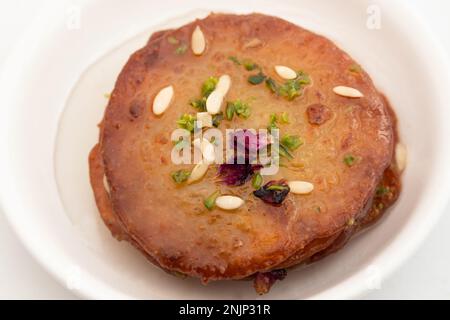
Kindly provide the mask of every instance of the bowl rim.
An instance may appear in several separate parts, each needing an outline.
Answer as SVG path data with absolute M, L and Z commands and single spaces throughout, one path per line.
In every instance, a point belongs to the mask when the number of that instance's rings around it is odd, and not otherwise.
M 373 262 L 381 259 L 385 260 L 380 271 L 381 280 L 385 279 L 407 259 L 408 259 L 424 240 L 443 213 L 445 208 L 448 204 L 448 191 L 442 191 L 437 197 L 433 207 L 429 212 L 426 220 L 419 228 L 415 228 L 415 234 L 414 238 L 408 237 L 411 232 L 405 229 L 399 233 L 394 241 L 379 254 L 373 258 Z M 61 257 L 50 258 L 42 253 L 43 249 L 38 240 L 38 235 L 28 234 L 21 226 L 20 215 L 13 214 L 17 209 L 10 197 L 14 191 L 9 187 L 14 178 L 8 169 L 7 157 L 0 157 L 0 170 L 3 181 L 0 185 L 0 204 L 7 220 L 14 232 L 34 259 L 50 273 L 61 284 L 65 285 L 65 278 L 58 262 Z M 54 5 L 47 4 L 40 9 L 35 18 L 29 25 L 27 29 L 13 47 L 4 65 L 0 80 L 0 90 L 5 98 L 4 103 L 0 106 L 3 117 L 2 122 L 7 120 L 7 106 L 13 105 L 8 100 L 14 101 L 12 90 L 14 81 L 19 81 L 19 77 L 8 77 L 15 73 L 13 68 L 25 59 L 27 39 L 31 39 L 44 30 L 42 24 L 51 10 L 55 10 Z M 426 39 L 433 49 L 433 64 L 440 70 L 444 70 L 444 78 L 438 83 L 442 101 L 450 101 L 450 93 L 447 89 L 450 82 L 450 64 L 444 48 L 418 13 L 416 9 L 412 7 L 404 0 L 389 3 L 390 10 L 399 15 L 403 15 L 415 21 L 419 27 L 414 29 L 417 39 Z M 91 284 L 72 292 L 81 297 L 93 299 L 100 298 L 129 299 L 129 296 L 97 279 L 92 275 L 86 272 L 85 277 L 86 282 Z M 310 297 L 310 299 L 324 298 L 329 299 L 340 295 L 338 293 L 346 292 L 346 298 L 353 298 L 364 295 L 369 289 L 364 287 L 360 281 L 354 281 L 356 277 L 361 277 L 363 270 L 358 270 L 357 272 L 332 287 Z M 5 126 L 1 126 L 0 142 L 6 142 L 9 136 Z M 446 182 L 449 188 L 442 188 L 450 191 L 450 183 Z M 69 256 L 63 257 L 70 260 Z M 8 151 L 3 149 L 2 153 Z M 450 176 L 449 172 L 445 175 Z

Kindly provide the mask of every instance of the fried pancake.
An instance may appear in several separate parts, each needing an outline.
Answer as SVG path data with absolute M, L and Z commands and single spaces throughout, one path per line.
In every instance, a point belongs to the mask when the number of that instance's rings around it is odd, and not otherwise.
M 178 29 L 159 32 L 150 39 L 146 46 L 132 55 L 120 74 L 105 112 L 99 142 L 90 155 L 91 181 L 102 218 L 117 238 L 129 241 L 146 255 L 155 264 L 166 270 L 200 278 L 204 281 L 227 279 L 244 279 L 256 274 L 292 266 L 305 261 L 312 261 L 341 246 L 358 229 L 353 226 L 377 216 L 372 209 L 377 186 L 383 181 L 383 174 L 391 163 L 395 143 L 394 120 L 382 95 L 375 88 L 370 78 L 353 59 L 327 39 L 278 18 L 258 14 L 242 15 L 212 14 L 203 20 L 199 20 Z M 211 166 L 203 179 L 193 185 L 176 185 L 170 175 L 181 168 L 192 170 L 192 165 L 176 165 L 171 162 L 171 134 L 182 114 L 196 113 L 189 102 L 198 95 L 203 82 L 211 76 L 217 77 L 228 74 L 233 81 L 226 100 L 250 101 L 251 116 L 246 119 L 237 116 L 231 121 L 223 121 L 217 128 L 222 131 L 229 128 L 266 128 L 271 114 L 289 114 L 289 123 L 280 124 L 280 131 L 300 136 L 305 143 L 293 153 L 293 158 L 268 180 L 302 180 L 314 183 L 314 191 L 305 195 L 289 194 L 280 206 L 273 206 L 254 196 L 251 183 L 231 187 L 217 179 L 217 166 Z M 280 79 L 274 70 L 274 65 L 284 65 L 307 73 L 311 81 L 296 99 L 289 100 L 272 92 L 264 85 L 251 85 L 247 78 L 257 71 L 247 71 L 229 56 L 255 62 L 268 77 Z M 203 199 L 217 189 L 222 194 L 237 195 L 246 202 L 235 211 L 225 211 L 216 207 L 209 211 L 203 205 Z M 158 91 L 171 84 L 175 91 L 172 103 L 161 117 L 152 113 L 152 103 Z M 189 45 L 195 26 L 200 26 L 206 39 L 207 49 L 199 56 L 192 54 Z M 338 95 L 333 90 L 337 85 L 355 88 L 365 96 L 356 99 Z M 105 191 L 103 175 L 107 178 L 110 192 Z M 353 160 L 350 166 L 345 160 L 350 154 Z

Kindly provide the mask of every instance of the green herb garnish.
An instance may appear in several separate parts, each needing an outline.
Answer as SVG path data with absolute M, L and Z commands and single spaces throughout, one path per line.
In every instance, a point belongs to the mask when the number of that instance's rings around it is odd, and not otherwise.
M 285 124 L 289 124 L 289 116 L 287 112 L 283 112 L 280 118 L 282 123 Z
M 281 140 L 281 144 L 285 147 L 291 151 L 293 151 L 295 150 L 303 144 L 303 141 L 298 137 L 300 136 L 292 135 L 284 135 L 282 139 Z
M 296 97 L 301 95 L 302 89 L 304 85 L 310 84 L 310 80 L 309 76 L 305 73 L 301 71 L 297 72 L 297 76 L 295 79 L 287 80 L 284 84 L 280 85 L 273 79 L 265 75 L 262 71 L 261 67 L 257 64 L 250 60 L 246 59 L 241 62 L 235 56 L 230 56 L 229 59 L 238 65 L 243 65 L 246 70 L 252 71 L 258 68 L 259 72 L 248 77 L 248 82 L 253 85 L 258 85 L 265 81 L 266 86 L 268 87 L 270 91 L 276 94 L 284 97 L 289 100 L 292 100 Z
M 270 78 L 269 78 L 265 80 L 266 87 L 268 87 L 271 91 L 272 92 L 278 94 L 279 92 L 278 86 L 274 79 Z
M 277 115 L 276 114 L 272 114 L 270 115 L 269 126 L 268 125 L 267 129 L 270 133 L 273 129 L 278 129 L 277 123 L 278 121 Z
M 235 56 L 229 56 L 228 59 L 235 63 L 237 65 L 243 65 L 246 70 L 248 71 L 252 71 L 256 69 L 260 69 L 259 65 L 248 59 L 243 59 L 245 60 L 241 61 Z
M 169 36 L 167 39 L 167 40 L 170 44 L 174 45 L 179 43 L 179 40 L 176 38 L 172 36 Z
M 184 182 L 189 178 L 190 174 L 190 172 L 186 170 L 179 170 L 177 171 L 176 171 L 171 174 L 172 178 L 175 183 L 180 184 Z
M 273 191 L 283 191 L 288 189 L 289 187 L 281 185 L 271 185 L 266 188 L 266 190 Z
M 177 120 L 177 123 L 181 129 L 182 128 L 188 130 L 189 132 L 193 132 L 195 128 L 195 123 L 196 117 L 193 115 L 189 114 L 185 114 L 181 116 L 179 120 Z
M 244 67 L 247 71 L 252 71 L 260 67 L 255 63 L 250 60 L 244 60 L 242 63 Z
M 353 166 L 356 160 L 356 158 L 352 155 L 348 155 L 344 157 L 344 160 L 343 160 L 346 165 L 350 167 Z
M 304 73 L 303 71 L 299 71 L 297 74 L 297 78 L 293 80 L 299 81 L 298 82 L 301 86 L 308 85 L 311 83 L 311 80 L 308 74 Z
M 212 210 L 214 208 L 216 199 L 220 195 L 220 191 L 216 191 L 205 199 L 204 199 L 203 203 L 205 207 L 209 210 Z
M 177 49 L 176 47 L 175 53 L 180 55 L 184 54 L 187 50 L 187 45 L 185 44 L 181 44 Z
M 302 72 L 299 72 L 296 79 L 289 80 L 284 83 L 279 89 L 279 91 L 280 95 L 288 99 L 289 100 L 293 100 L 293 99 L 301 94 L 301 89 L 306 85 L 310 84 L 310 79 L 308 75 Z
M 301 87 L 299 83 L 295 80 L 289 80 L 286 82 L 281 86 L 280 85 L 279 91 L 280 95 L 287 98 L 288 100 L 292 100 L 296 97 L 300 95 L 300 89 Z
M 241 62 L 239 61 L 237 57 L 233 56 L 229 56 L 228 59 L 235 63 L 237 65 L 241 65 Z
M 212 123 L 214 127 L 218 127 L 223 119 L 224 117 L 222 112 L 219 113 L 212 116 Z
M 259 73 L 255 75 L 249 76 L 248 81 L 250 83 L 254 85 L 257 85 L 263 82 L 266 78 L 266 76 L 261 72 L 259 72 Z
M 196 109 L 200 112 L 205 112 L 206 110 L 206 98 L 200 98 L 202 99 L 191 100 L 190 105 Z
M 225 114 L 227 120 L 232 120 L 234 115 L 235 114 L 240 117 L 246 119 L 251 115 L 251 111 L 250 106 L 246 103 L 240 100 L 237 100 L 233 102 L 228 102 L 226 107 Z
M 294 157 L 290 152 L 288 148 L 281 144 L 279 146 L 279 155 L 282 157 L 289 159 L 293 159 Z
M 227 105 L 225 112 L 226 119 L 230 121 L 232 120 L 234 116 L 235 110 L 234 104 L 232 102 L 228 102 Z
M 201 89 L 201 93 L 203 97 L 207 98 L 212 92 L 215 89 L 218 82 L 218 78 L 214 77 L 209 77 L 203 84 Z
M 205 112 L 206 110 L 206 102 L 208 97 L 211 93 L 215 89 L 218 82 L 218 78 L 214 77 L 210 77 L 202 84 L 201 91 L 202 98 L 198 99 L 193 99 L 190 101 L 190 105 L 192 106 L 200 112 Z
M 260 173 L 256 173 L 253 177 L 252 180 L 252 184 L 253 188 L 257 190 L 260 189 L 261 186 L 263 182 L 263 178 L 261 174 Z
M 243 102 L 240 100 L 236 100 L 233 104 L 236 115 L 242 118 L 247 119 L 248 119 L 251 114 L 251 110 L 248 104 L 248 103 Z
M 211 143 L 216 146 L 220 145 L 219 144 L 219 141 L 216 141 L 216 137 L 214 136 L 210 139 L 210 143 Z
M 290 80 L 286 81 L 283 85 L 279 86 L 272 80 L 273 82 L 270 86 L 266 83 L 272 91 L 284 97 L 289 100 L 293 100 L 295 97 L 300 96 L 303 86 L 310 84 L 310 79 L 308 75 L 302 72 L 297 72 L 297 78 Z

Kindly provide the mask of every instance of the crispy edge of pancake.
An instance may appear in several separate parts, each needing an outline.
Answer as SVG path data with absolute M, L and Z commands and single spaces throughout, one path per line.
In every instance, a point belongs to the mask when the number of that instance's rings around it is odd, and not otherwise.
M 288 258 L 280 264 L 265 271 L 295 267 L 296 266 L 303 263 L 311 263 L 339 250 L 356 234 L 377 222 L 397 199 L 401 191 L 400 176 L 392 167 L 387 169 L 383 175 L 383 180 L 394 190 L 393 197 L 386 201 L 381 201 L 383 208 L 381 211 L 374 207 L 374 201 L 377 197 L 375 193 L 371 200 L 352 226 L 348 226 L 332 235 L 331 236 L 312 239 L 307 245 Z M 104 167 L 100 152 L 100 147 L 98 143 L 91 151 L 89 156 L 90 180 L 94 193 L 96 203 L 99 211 L 104 222 L 116 239 L 128 241 L 145 255 L 154 264 L 168 272 L 174 273 L 162 267 L 129 235 L 119 218 L 115 213 L 110 200 L 109 194 L 104 185 Z
M 125 70 L 125 67 L 119 76 L 118 82 L 122 81 L 122 82 L 127 83 L 126 79 L 130 80 L 128 77 L 137 81 L 140 80 L 134 75 L 135 68 L 138 68 L 140 59 L 145 56 L 145 62 L 150 64 L 157 59 L 158 47 L 158 41 L 161 41 L 161 37 L 165 33 L 159 33 L 159 37 L 155 37 L 153 41 L 149 41 L 146 47 L 143 48 L 134 53 L 128 62 L 129 68 Z M 325 230 L 319 234 L 315 235 L 304 241 L 295 248 L 296 252 L 290 252 L 287 254 L 273 265 L 269 267 L 262 267 L 254 268 L 254 270 L 240 273 L 235 276 L 225 277 L 228 278 L 240 278 L 245 277 L 256 271 L 263 271 L 269 269 L 273 269 L 273 267 L 284 261 L 293 254 L 302 250 L 312 241 L 318 237 L 322 237 L 325 238 L 333 235 L 340 231 L 345 227 L 347 219 L 343 218 L 335 224 L 335 228 L 332 230 Z M 362 200 L 362 203 L 368 203 L 371 199 L 377 183 L 379 176 L 373 181 L 373 187 L 366 195 L 365 199 Z M 119 94 L 126 92 L 128 89 L 132 90 L 133 86 L 133 81 L 129 81 L 131 87 L 120 88 Z M 213 280 L 218 280 L 224 278 L 223 276 L 219 275 L 217 276 L 208 276 L 208 279 Z M 197 272 L 190 272 L 190 276 L 202 277 L 202 274 Z M 176 269 L 176 266 L 163 263 L 167 268 Z M 331 41 L 319 35 L 315 34 L 318 37 L 332 43 Z M 387 159 L 383 169 L 389 165 L 389 159 Z M 139 235 L 135 234 L 132 236 L 138 241 Z M 362 210 L 356 210 L 354 215 L 359 214 Z M 262 15 L 254 15 L 259 19 Z M 277 19 L 273 17 L 269 17 L 266 19 Z M 298 28 L 303 29 L 303 28 L 291 24 Z M 145 247 L 145 242 L 141 244 Z M 288 22 L 284 21 L 285 23 L 292 24 Z M 188 25 L 181 27 L 183 28 Z
M 124 240 L 128 242 L 138 250 L 153 264 L 168 273 L 180 277 L 185 277 L 186 275 L 180 273 L 172 270 L 169 270 L 163 267 L 149 254 L 145 250 L 127 231 L 125 227 L 121 221 L 119 216 L 115 213 L 111 203 L 109 194 L 105 186 L 104 178 L 105 174 L 103 162 L 100 152 L 100 145 L 96 144 L 90 152 L 89 156 L 90 182 L 93 189 L 96 205 L 100 213 L 102 219 L 114 238 L 120 241 Z
M 296 258 L 289 257 L 282 263 L 292 259 L 291 265 L 295 265 L 316 254 L 319 253 L 329 246 L 330 243 L 334 243 L 336 240 L 341 238 L 341 234 L 345 232 L 345 225 L 344 227 L 344 232 L 342 228 L 337 232 L 334 230 L 328 234 L 321 234 L 321 241 L 316 237 L 311 239 L 300 249 L 295 254 Z M 124 231 L 123 226 L 119 229 L 112 221 L 120 219 L 114 212 L 111 202 L 109 205 L 111 210 L 110 213 L 102 214 L 102 218 L 104 218 L 106 224 L 110 227 L 116 228 L 115 231 L 120 230 L 125 240 L 129 241 L 148 256 L 148 255 L 138 243 L 138 239 L 131 238 L 129 234 Z M 157 40 L 163 36 L 168 30 L 154 33 L 149 40 L 149 44 L 153 40 Z M 366 200 L 366 202 L 372 201 L 373 195 L 369 195 Z M 100 184 L 103 188 L 103 175 L 100 180 Z M 270 268 L 269 270 L 278 269 L 278 265 Z M 162 268 L 159 264 L 155 263 L 154 259 L 150 257 L 150 260 Z M 99 156 L 99 157 L 103 163 L 103 158 Z

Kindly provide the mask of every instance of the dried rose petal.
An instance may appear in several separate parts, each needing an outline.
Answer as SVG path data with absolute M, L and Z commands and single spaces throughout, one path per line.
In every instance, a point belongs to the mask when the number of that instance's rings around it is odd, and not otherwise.
M 271 181 L 259 189 L 253 192 L 254 195 L 262 200 L 267 203 L 277 206 L 281 205 L 284 200 L 288 194 L 290 190 L 289 186 L 285 180 L 281 180 L 277 181 Z
M 220 165 L 218 170 L 219 176 L 223 177 L 222 181 L 228 185 L 240 186 L 247 182 L 256 171 L 260 170 L 263 166 L 259 164 L 251 164 L 255 159 L 258 150 L 267 145 L 267 136 L 263 134 L 256 134 L 249 130 L 244 129 L 236 131 L 232 134 L 230 141 L 230 147 L 235 148 L 235 155 L 232 164 L 228 163 Z
M 287 271 L 284 269 L 278 269 L 280 270 L 275 270 L 267 272 L 261 273 L 257 273 L 254 279 L 254 287 L 256 292 L 261 295 L 267 293 L 275 282 L 278 280 L 280 281 L 284 279 L 287 275 Z
M 219 175 L 224 178 L 222 181 L 229 185 L 239 186 L 244 184 L 245 182 L 249 180 L 254 173 L 262 168 L 262 165 L 244 164 L 239 164 L 233 163 L 235 164 L 221 164 L 219 167 Z
M 252 150 L 258 150 L 264 147 L 268 144 L 268 139 L 267 135 L 260 133 L 256 134 L 249 130 L 245 129 L 239 130 L 231 134 L 232 136 L 230 140 L 231 147 L 240 146 L 244 147 L 245 151 Z M 244 144 L 241 143 L 244 142 Z

